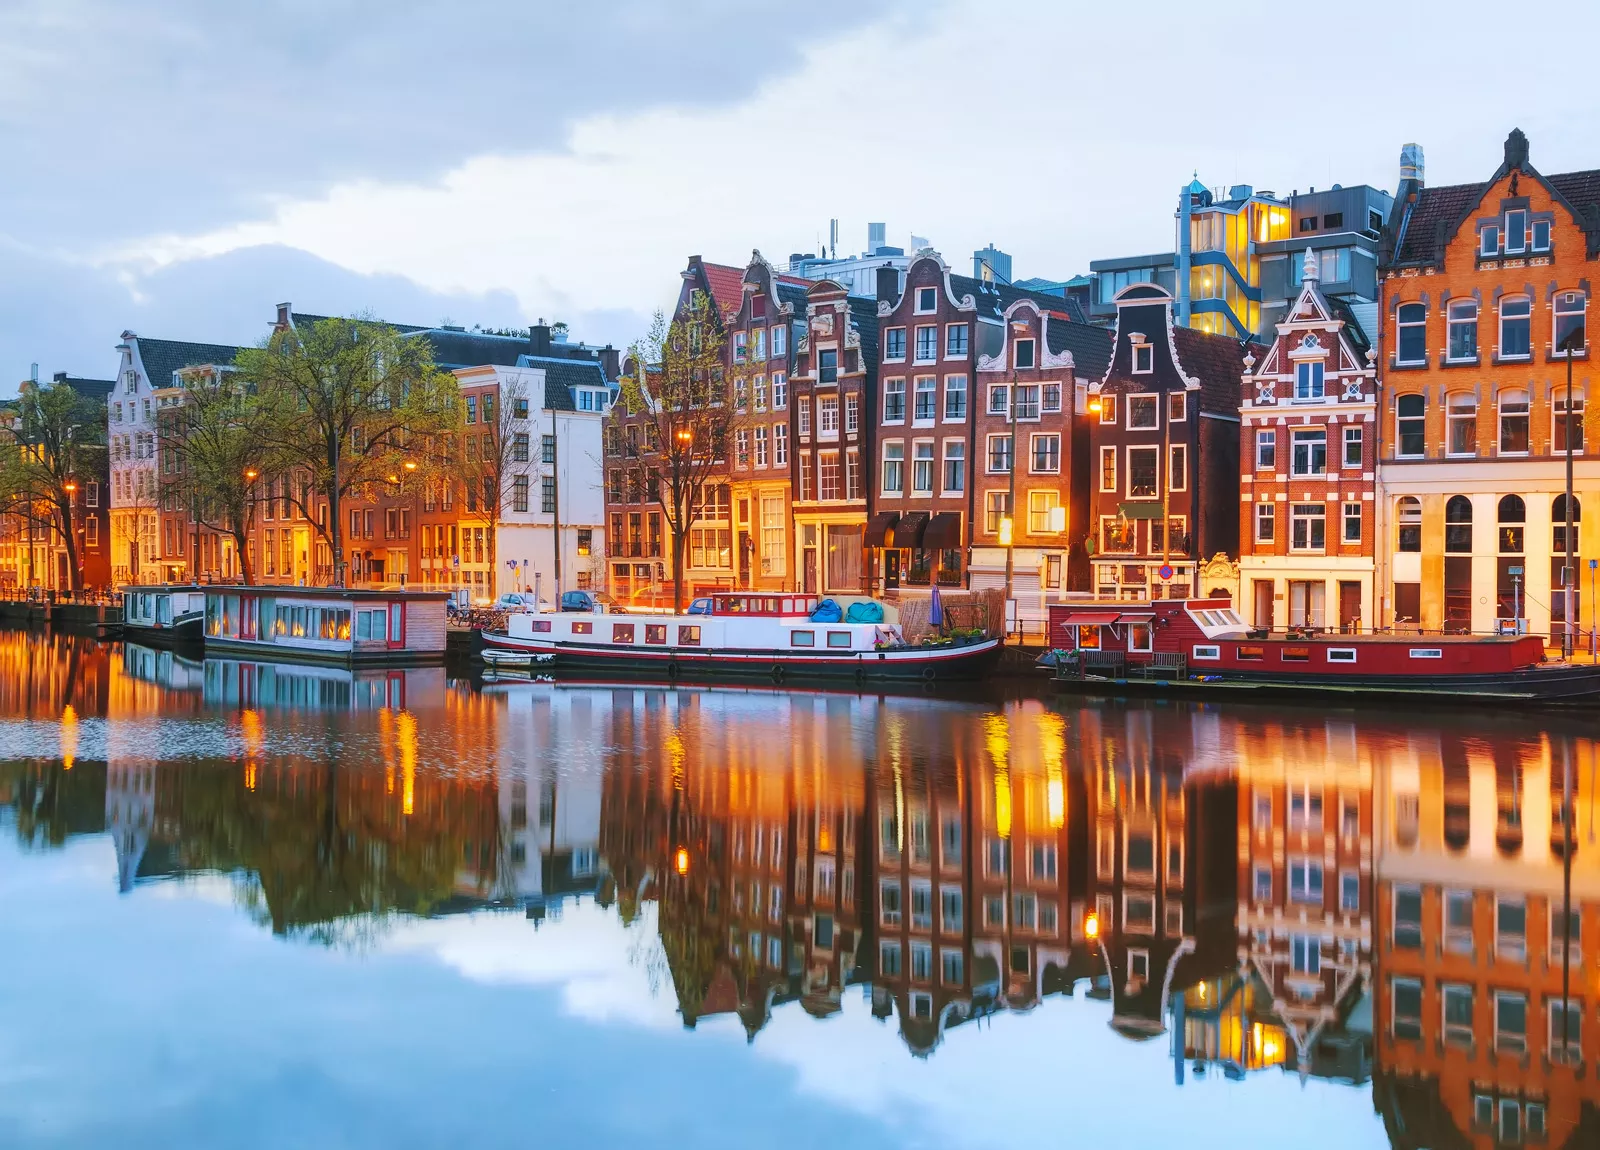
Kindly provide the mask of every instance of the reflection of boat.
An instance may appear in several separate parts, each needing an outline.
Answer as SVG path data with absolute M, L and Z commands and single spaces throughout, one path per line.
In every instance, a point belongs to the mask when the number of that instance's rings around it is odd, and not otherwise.
M 504 648 L 491 648 L 484 651 L 482 657 L 487 666 L 495 670 L 518 670 L 531 671 L 535 664 L 548 664 L 555 660 L 555 654 Z
M 209 588 L 204 597 L 204 635 L 208 653 L 349 665 L 442 662 L 445 653 L 446 591 L 398 591 L 276 586 Z
M 126 641 L 122 646 L 123 671 L 130 677 L 156 684 L 169 690 L 183 692 L 201 690 L 203 679 L 203 662 L 197 659 L 187 658 L 171 650 L 153 648 Z
M 204 664 L 204 699 L 207 704 L 249 707 L 270 706 L 364 710 L 387 708 L 401 711 L 413 689 L 440 690 L 443 686 L 443 669 L 357 669 L 208 658 Z
M 773 680 L 835 678 L 863 680 L 904 679 L 927 681 L 977 677 L 998 658 L 1000 639 L 984 638 L 917 645 L 905 643 L 892 607 L 879 622 L 824 621 L 811 618 L 819 605 L 815 595 L 734 593 L 712 596 L 707 613 L 677 616 L 624 616 L 592 613 L 516 614 L 509 617 L 506 632 L 485 632 L 486 655 L 493 649 L 555 653 L 556 668 L 631 677 L 643 674 L 759 677 Z
M 1226 599 L 1075 603 L 1050 606 L 1051 645 L 1066 654 L 1056 660 L 1055 681 L 1060 689 L 1092 693 L 1144 691 L 1182 696 L 1249 697 L 1319 695 L 1366 703 L 1406 700 L 1520 703 L 1586 703 L 1600 699 L 1600 666 L 1545 663 L 1544 640 L 1538 636 L 1390 635 L 1251 631 Z
M 206 589 L 195 585 L 129 585 L 122 588 L 123 606 L 122 628 L 125 637 L 145 644 L 168 645 L 180 643 L 197 643 L 201 642 Z

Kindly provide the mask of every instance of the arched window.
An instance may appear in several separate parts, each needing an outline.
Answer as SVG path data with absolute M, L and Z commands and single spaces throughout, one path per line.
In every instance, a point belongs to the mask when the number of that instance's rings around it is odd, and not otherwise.
M 1477 426 L 1478 406 L 1475 392 L 1462 391 L 1451 393 L 1447 398 L 1447 454 L 1468 456 L 1477 454 Z
M 1499 551 L 1504 554 L 1521 554 L 1524 549 L 1524 525 L 1526 521 L 1526 510 L 1524 500 L 1516 494 L 1508 494 L 1499 501 L 1498 510 L 1498 531 Z
M 1567 497 L 1563 494 L 1556 496 L 1552 503 L 1552 554 L 1564 555 L 1566 548 Z M 1581 500 L 1574 496 L 1572 503 L 1572 518 L 1575 536 L 1581 521 Z M 1576 552 L 1578 540 L 1574 537 L 1574 549 Z
M 1446 507 L 1445 549 L 1446 553 L 1470 554 L 1472 550 L 1472 504 L 1466 496 L 1456 495 L 1449 500 Z
M 1477 330 L 1479 310 L 1478 302 L 1470 297 L 1449 301 L 1447 319 L 1448 336 L 1447 345 L 1447 358 L 1452 361 L 1470 361 L 1476 359 L 1478 352 Z
M 1565 453 L 1569 447 L 1574 454 L 1581 454 L 1584 449 L 1584 427 L 1585 395 L 1582 386 L 1576 386 L 1572 389 L 1571 404 L 1571 419 L 1568 418 L 1568 400 L 1566 386 L 1559 384 L 1555 387 L 1552 399 L 1552 433 L 1551 450 L 1555 453 Z
M 1397 362 L 1404 364 L 1422 363 L 1426 361 L 1426 328 L 1427 308 L 1423 303 L 1403 303 L 1397 309 Z
M 1529 392 L 1521 389 L 1504 389 L 1498 393 L 1499 423 L 1499 455 L 1526 455 L 1529 451 L 1529 421 L 1530 399 Z
M 1499 303 L 1500 328 L 1498 354 L 1501 359 L 1528 358 L 1531 353 L 1531 300 L 1526 296 L 1511 296 L 1502 298 Z
M 1407 394 L 1396 397 L 1396 456 L 1402 458 L 1422 458 L 1425 454 L 1425 419 L 1426 401 L 1421 394 Z
M 1398 528 L 1397 551 L 1404 553 L 1421 553 L 1422 518 L 1422 507 L 1419 498 L 1406 495 L 1398 500 L 1396 514 Z
M 1556 294 L 1553 301 L 1553 333 L 1552 350 L 1555 355 L 1562 356 L 1566 354 L 1569 340 L 1571 340 L 1571 350 L 1580 351 L 1586 347 L 1586 294 L 1580 291 L 1569 291 Z

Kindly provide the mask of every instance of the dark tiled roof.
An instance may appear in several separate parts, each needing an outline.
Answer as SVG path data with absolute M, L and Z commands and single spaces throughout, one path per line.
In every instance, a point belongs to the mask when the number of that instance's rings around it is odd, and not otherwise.
M 1199 379 L 1202 410 L 1233 415 L 1238 414 L 1241 380 L 1244 369 L 1243 360 L 1247 347 L 1260 359 L 1263 350 L 1258 346 L 1226 336 L 1214 335 L 1185 327 L 1174 327 L 1173 334 L 1177 353 L 1185 374 Z
M 742 303 L 744 269 L 702 261 L 699 265 L 704 275 L 706 284 L 721 315 L 725 316 L 737 312 Z
M 1109 365 L 1113 349 L 1113 336 L 1109 329 L 1067 319 L 1059 311 L 1049 317 L 1046 333 L 1049 352 L 1056 355 L 1068 350 L 1073 354 L 1075 375 L 1096 380 L 1104 377 Z
M 1359 357 L 1363 357 L 1371 345 L 1366 332 L 1347 301 L 1338 297 L 1324 297 L 1331 313 L 1345 324 L 1345 331 Z M 1358 361 L 1357 367 L 1365 366 L 1363 362 Z
M 318 322 L 333 318 L 343 318 L 319 315 L 311 313 L 293 312 L 291 316 L 291 321 L 294 327 L 311 326 Z M 430 329 L 424 326 L 389 323 L 381 319 L 372 322 L 384 323 L 403 334 L 409 334 Z
M 208 365 L 232 365 L 241 349 L 235 346 L 193 343 L 136 337 L 141 360 L 151 386 L 155 388 L 171 387 L 173 373 L 184 368 Z
M 1420 189 L 1393 260 L 1394 266 L 1433 265 L 1441 262 L 1446 244 L 1491 185 L 1504 176 L 1506 169 L 1503 165 L 1489 181 Z M 1523 167 L 1523 175 L 1546 183 L 1579 214 L 1588 237 L 1589 255 L 1600 251 L 1600 169 L 1544 176 L 1530 167 Z
M 773 285 L 779 302 L 791 305 L 796 316 L 803 319 L 806 313 L 807 293 L 811 281 L 803 281 L 805 286 L 774 276 Z
M 51 381 L 64 383 L 82 396 L 104 401 L 115 388 L 115 381 L 66 376 L 57 376 Z
M 428 340 L 436 366 L 447 370 L 488 365 L 515 366 L 519 357 L 529 351 L 530 344 L 528 338 L 521 336 L 500 336 L 435 328 L 431 329 L 413 329 L 405 333 L 410 337 Z
M 553 411 L 575 411 L 576 406 L 572 391 L 573 387 L 609 388 L 609 382 L 605 377 L 600 362 L 593 360 L 575 360 L 556 357 L 524 355 L 514 361 L 516 366 L 543 368 L 545 372 L 545 409 Z
M 866 365 L 877 365 L 879 353 L 879 321 L 877 311 L 877 299 L 870 297 L 849 296 L 848 303 L 851 321 L 859 333 L 862 363 Z M 799 314 L 804 315 L 803 308 Z
M 973 296 L 981 314 L 998 317 L 1012 304 L 1021 299 L 1033 300 L 1044 310 L 1062 312 L 1080 324 L 1086 320 L 1077 301 L 1046 292 L 1026 289 L 1012 285 L 984 281 L 976 278 L 952 273 L 949 278 L 952 292 L 957 300 L 968 294 Z

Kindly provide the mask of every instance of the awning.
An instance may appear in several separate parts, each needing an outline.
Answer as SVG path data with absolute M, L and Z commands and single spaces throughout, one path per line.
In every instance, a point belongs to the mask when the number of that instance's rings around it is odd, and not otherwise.
M 1059 626 L 1105 626 L 1115 624 L 1123 616 L 1117 611 L 1072 611 L 1057 617 L 1056 622 Z
M 923 534 L 922 547 L 927 550 L 960 549 L 962 545 L 961 517 L 959 513 L 951 512 L 941 512 L 933 515 Z
M 1161 503 L 1123 502 L 1119 508 L 1122 518 L 1129 520 L 1153 520 L 1162 518 L 1162 507 Z
M 898 549 L 914 549 L 922 547 L 923 535 L 930 518 L 929 513 L 917 511 L 903 514 L 894 528 L 888 546 Z
M 865 531 L 864 544 L 865 548 L 881 548 L 885 546 L 887 534 L 895 525 L 899 518 L 899 512 L 878 512 L 870 518 Z

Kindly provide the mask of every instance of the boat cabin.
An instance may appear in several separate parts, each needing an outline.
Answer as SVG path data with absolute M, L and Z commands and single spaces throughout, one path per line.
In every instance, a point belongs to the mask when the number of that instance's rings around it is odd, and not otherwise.
M 260 586 L 205 589 L 204 640 L 208 654 L 238 654 L 263 658 L 353 664 L 392 664 L 442 662 L 446 648 L 446 592 Z
M 164 629 L 179 626 L 190 620 L 198 620 L 204 608 L 206 588 L 196 585 L 158 584 L 154 585 L 126 585 L 121 589 L 124 627 L 152 629 Z
M 1269 632 L 1251 629 L 1226 598 L 1176 600 L 1077 602 L 1049 607 L 1049 636 L 1052 648 L 1068 653 L 1078 672 L 1101 675 L 1157 669 L 1179 678 L 1189 675 L 1237 674 L 1255 677 L 1316 675 L 1354 679 L 1377 676 L 1502 673 L 1532 667 L 1545 659 L 1544 641 L 1538 636 L 1515 636 L 1344 634 L 1309 631 Z

